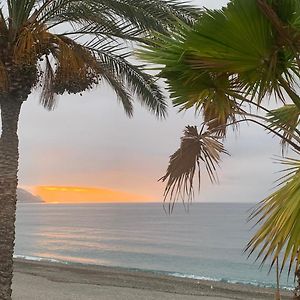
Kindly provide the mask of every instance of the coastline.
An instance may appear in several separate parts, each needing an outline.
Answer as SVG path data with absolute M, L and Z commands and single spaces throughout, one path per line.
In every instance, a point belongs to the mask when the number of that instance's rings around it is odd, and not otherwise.
M 251 300 L 274 299 L 274 289 L 268 288 L 260 288 L 248 285 L 182 278 L 152 272 L 127 269 L 115 267 L 108 267 L 92 265 L 71 264 L 67 264 L 52 262 L 46 262 L 30 261 L 22 259 L 15 259 L 14 267 L 13 300 L 45 299 L 49 300 L 54 299 L 58 300 L 77 299 L 105 299 L 109 300 L 126 299 L 174 299 L 191 300 L 195 299 L 204 300 L 227 300 L 232 299 L 243 300 Z M 292 292 L 282 291 L 282 300 L 288 299 L 292 299 Z

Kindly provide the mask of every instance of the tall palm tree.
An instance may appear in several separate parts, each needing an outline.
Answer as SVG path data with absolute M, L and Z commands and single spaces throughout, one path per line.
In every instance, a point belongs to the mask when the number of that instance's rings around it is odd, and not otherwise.
M 204 10 L 194 26 L 188 26 L 180 22 L 172 37 L 157 33 L 155 42 L 139 51 L 139 55 L 147 61 L 159 65 L 159 76 L 165 79 L 174 105 L 183 110 L 193 107 L 204 116 L 200 131 L 195 127 L 187 127 L 178 150 L 171 157 L 167 172 L 161 179 L 167 182 L 165 193 L 165 200 L 170 199 L 171 207 L 178 198 L 191 199 L 193 195 L 193 181 L 196 173 L 206 169 L 212 182 L 217 180 L 216 169 L 223 155 L 227 153 L 223 145 L 227 130 L 230 126 L 238 130 L 238 124 L 245 122 L 257 124 L 280 138 L 284 155 L 287 146 L 294 150 L 293 158 L 282 157 L 279 161 L 284 165 L 287 172 L 280 180 L 277 190 L 259 204 L 252 217 L 258 217 L 259 229 L 247 246 L 249 254 L 258 249 L 258 255 L 264 263 L 269 256 L 272 260 L 272 267 L 276 263 L 280 252 L 284 252 L 280 270 L 288 263 L 290 271 L 293 264 L 299 270 L 300 230 L 300 160 L 296 158 L 300 152 L 300 130 L 299 126 L 300 98 L 298 94 L 300 79 L 300 0 L 231 0 L 226 7 L 219 10 Z M 269 109 L 270 98 L 277 101 L 278 109 Z
M 128 59 L 133 44 L 140 42 L 154 30 L 167 34 L 173 26 L 173 16 L 190 25 L 194 20 L 199 10 L 175 0 L 108 0 L 8 0 L 1 1 L 0 16 L 0 100 L 2 127 L 0 143 L 0 299 L 11 299 L 11 290 L 15 228 L 16 195 L 18 162 L 18 139 L 17 132 L 19 115 L 22 104 L 34 88 L 40 88 L 41 92 L 40 103 L 50 110 L 55 107 L 57 95 L 82 93 L 105 81 L 114 89 L 128 116 L 132 116 L 133 106 L 133 97 L 139 100 L 148 110 L 162 118 L 166 112 L 166 103 L 162 93 L 150 76 L 142 70 L 141 66 L 131 63 Z

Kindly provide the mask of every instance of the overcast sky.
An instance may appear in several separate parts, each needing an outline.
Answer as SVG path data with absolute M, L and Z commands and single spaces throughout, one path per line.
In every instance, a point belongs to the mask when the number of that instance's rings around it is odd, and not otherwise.
M 159 121 L 136 102 L 134 118 L 128 119 L 116 99 L 115 93 L 105 86 L 101 86 L 96 90 L 81 96 L 61 96 L 57 109 L 52 112 L 48 112 L 39 105 L 37 95 L 32 95 L 23 107 L 19 128 L 20 140 L 20 162 L 19 181 L 21 186 L 32 187 L 39 185 L 61 185 L 102 187 L 151 196 L 155 200 L 160 201 L 162 197 L 163 184 L 157 182 L 158 178 L 163 175 L 168 163 L 168 156 L 177 149 L 182 131 L 187 124 L 192 125 L 201 123 L 200 118 L 194 118 L 194 111 L 178 114 L 176 110 L 170 109 L 168 118 L 163 121 Z M 221 169 L 219 173 L 220 185 L 211 185 L 205 180 L 200 197 L 196 201 L 235 202 L 251 202 L 261 200 L 270 190 L 276 177 L 274 164 L 272 158 L 274 154 L 280 154 L 278 142 L 260 128 L 253 126 L 242 126 L 239 136 L 230 136 L 226 142 L 226 146 L 232 157 L 224 157 Z M 228 1 L 209 0 L 203 1 L 194 1 L 197 5 L 212 8 L 220 7 Z

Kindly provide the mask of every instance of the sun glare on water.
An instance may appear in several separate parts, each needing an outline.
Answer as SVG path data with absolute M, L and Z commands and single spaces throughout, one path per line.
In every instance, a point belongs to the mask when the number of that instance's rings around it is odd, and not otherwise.
M 35 189 L 35 194 L 41 197 L 47 203 L 103 203 L 110 202 L 108 203 L 116 202 L 148 202 L 152 200 L 149 197 L 120 191 L 107 189 L 103 188 L 81 187 L 63 186 L 37 186 Z

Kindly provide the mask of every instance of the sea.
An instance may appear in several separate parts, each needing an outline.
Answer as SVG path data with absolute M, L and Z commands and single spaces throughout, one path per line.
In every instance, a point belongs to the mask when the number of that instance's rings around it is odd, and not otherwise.
M 254 204 L 220 203 L 194 203 L 187 208 L 180 204 L 176 205 L 172 214 L 166 213 L 161 203 L 152 203 L 150 204 L 18 204 L 17 213 L 15 257 L 32 260 L 55 262 L 61 262 L 67 264 L 87 264 L 135 269 L 167 274 L 174 276 L 234 283 L 250 284 L 256 286 L 275 287 L 275 270 L 269 272 L 269 264 L 261 267 L 259 261 L 255 262 L 255 256 L 248 257 L 244 250 L 247 243 L 254 232 L 253 223 L 248 223 L 247 219 Z M 292 275 L 288 280 L 285 270 L 281 276 L 281 287 L 291 289 L 294 285 L 294 279 Z

